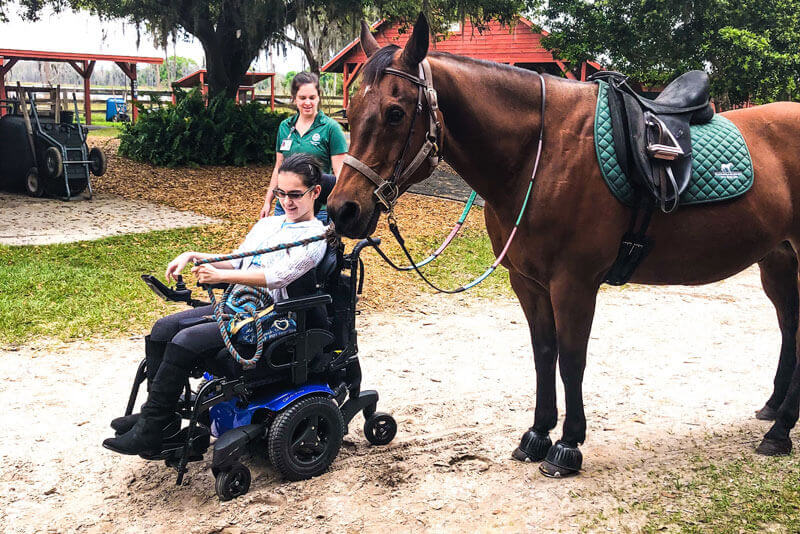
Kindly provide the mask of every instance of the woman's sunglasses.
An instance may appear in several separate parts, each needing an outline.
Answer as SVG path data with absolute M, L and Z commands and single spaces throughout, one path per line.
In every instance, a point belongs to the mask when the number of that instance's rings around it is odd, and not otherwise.
M 280 189 L 276 188 L 273 192 L 276 197 L 280 199 L 288 198 L 292 200 L 298 200 L 301 198 L 315 187 L 313 184 L 312 186 L 302 192 L 293 191 L 287 192 Z

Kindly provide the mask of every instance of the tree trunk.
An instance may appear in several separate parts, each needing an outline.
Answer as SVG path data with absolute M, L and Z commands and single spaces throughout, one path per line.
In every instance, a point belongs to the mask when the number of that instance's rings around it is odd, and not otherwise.
M 219 95 L 223 95 L 228 98 L 235 98 L 243 77 L 247 72 L 252 62 L 258 55 L 262 39 L 257 38 L 249 39 L 243 35 L 237 23 L 229 18 L 223 16 L 214 27 L 206 19 L 195 28 L 194 34 L 200 41 L 205 51 L 209 98 Z
M 207 43 L 201 40 L 205 52 L 207 65 L 207 81 L 209 89 L 209 98 L 221 94 L 229 98 L 235 98 L 243 77 L 247 72 L 252 60 L 256 58 L 257 52 L 249 56 L 244 50 L 233 48 L 237 45 L 226 40 L 214 39 L 213 42 Z

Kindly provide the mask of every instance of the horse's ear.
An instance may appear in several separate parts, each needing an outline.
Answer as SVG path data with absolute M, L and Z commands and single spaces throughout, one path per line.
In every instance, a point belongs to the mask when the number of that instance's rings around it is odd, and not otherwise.
M 426 57 L 429 45 L 429 37 L 430 31 L 428 22 L 424 14 L 420 13 L 414 27 L 413 32 L 411 37 L 404 47 L 401 58 L 408 67 L 415 68 Z
M 381 47 L 372 34 L 369 25 L 362 18 L 361 25 L 361 30 L 360 43 L 363 50 L 367 57 L 370 57 Z

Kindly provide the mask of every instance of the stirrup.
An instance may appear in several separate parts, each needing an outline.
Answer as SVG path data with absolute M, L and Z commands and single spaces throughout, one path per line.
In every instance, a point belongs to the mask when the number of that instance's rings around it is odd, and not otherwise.
M 658 142 L 648 144 L 646 149 L 649 156 L 652 158 L 671 161 L 684 156 L 684 152 L 673 135 L 663 122 L 658 118 L 654 116 L 649 116 L 646 121 L 646 125 L 656 129 Z M 665 141 L 671 144 L 665 144 L 660 141 Z

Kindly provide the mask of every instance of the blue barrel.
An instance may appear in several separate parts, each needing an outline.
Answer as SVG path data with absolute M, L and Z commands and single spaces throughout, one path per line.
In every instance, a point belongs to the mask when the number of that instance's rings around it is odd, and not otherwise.
M 125 112 L 125 100 L 121 97 L 111 97 L 106 100 L 106 121 L 111 121 L 121 112 Z

